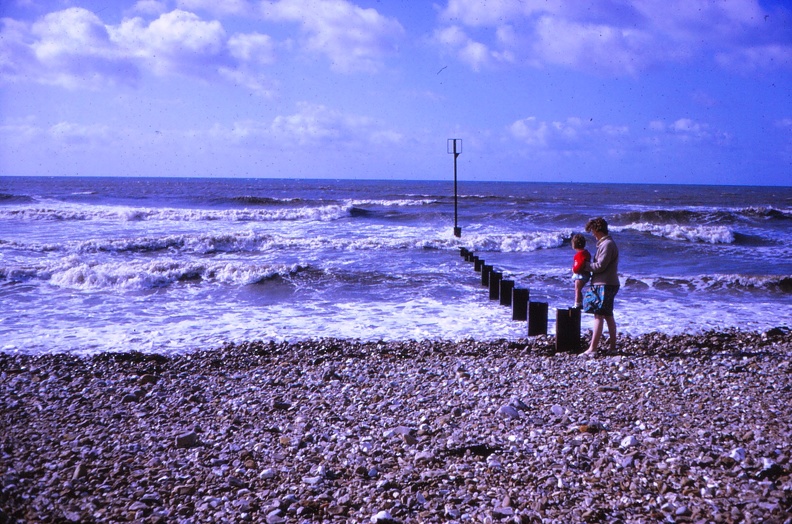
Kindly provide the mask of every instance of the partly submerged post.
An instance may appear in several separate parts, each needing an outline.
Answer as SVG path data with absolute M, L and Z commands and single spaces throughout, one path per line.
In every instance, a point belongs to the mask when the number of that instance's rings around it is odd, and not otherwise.
M 461 229 L 458 225 L 458 207 L 457 184 L 457 158 L 462 151 L 462 139 L 448 139 L 447 147 L 448 153 L 454 155 L 454 236 L 461 237 Z
M 580 348 L 581 312 L 581 308 L 559 309 L 556 310 L 556 351 L 561 352 L 577 352 Z

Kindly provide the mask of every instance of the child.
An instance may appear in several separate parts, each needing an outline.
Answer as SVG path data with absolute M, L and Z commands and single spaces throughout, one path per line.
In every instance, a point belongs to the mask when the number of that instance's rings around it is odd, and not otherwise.
M 582 234 L 578 233 L 572 236 L 571 242 L 572 246 L 576 251 L 573 261 L 573 278 L 575 285 L 575 308 L 582 307 L 582 292 L 584 285 L 590 280 L 591 275 L 588 271 L 584 271 L 584 268 L 591 258 L 590 252 L 585 248 L 586 244 L 586 239 Z

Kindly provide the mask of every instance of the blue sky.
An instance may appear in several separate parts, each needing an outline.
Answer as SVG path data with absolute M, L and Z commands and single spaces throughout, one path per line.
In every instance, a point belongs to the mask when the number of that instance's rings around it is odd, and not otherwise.
M 446 150 L 447 138 L 462 138 L 459 180 L 791 185 L 792 181 L 792 8 L 784 1 L 724 0 L 563 1 L 559 0 L 448 0 L 433 2 L 338 0 L 83 0 L 1 0 L 0 9 L 0 175 L 77 175 L 444 179 L 453 175 L 453 160 Z

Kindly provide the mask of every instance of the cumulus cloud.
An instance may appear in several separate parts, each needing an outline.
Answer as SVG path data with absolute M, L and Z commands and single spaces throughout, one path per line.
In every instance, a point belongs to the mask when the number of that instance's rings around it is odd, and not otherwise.
M 383 126 L 375 120 L 368 117 L 344 113 L 320 104 L 301 102 L 293 114 L 279 115 L 269 121 L 251 120 L 236 121 L 231 127 L 215 126 L 210 132 L 212 138 L 243 146 L 250 146 L 258 148 L 264 143 L 284 149 L 295 147 L 328 147 L 358 150 L 372 144 L 395 143 L 402 141 L 403 137 L 401 133 Z
M 218 20 L 205 20 L 193 13 L 179 9 L 164 13 L 149 22 L 141 17 L 126 18 L 117 25 L 107 25 L 95 14 L 83 8 L 70 8 L 48 14 L 30 25 L 4 18 L 0 32 L 0 79 L 14 81 L 24 80 L 63 86 L 69 88 L 98 88 L 110 84 L 135 85 L 147 73 L 164 76 L 173 75 L 191 76 L 208 81 L 219 80 L 230 81 L 262 94 L 271 94 L 271 84 L 266 79 L 261 69 L 275 62 L 275 45 L 270 36 L 256 32 L 228 34 Z M 140 11 L 157 9 L 156 2 L 137 2 L 136 9 Z
M 111 130 L 107 125 L 95 124 L 86 125 L 69 122 L 59 122 L 48 129 L 49 136 L 62 144 L 74 146 L 81 145 L 94 145 L 109 142 Z
M 586 139 L 590 137 L 595 130 L 589 122 L 577 117 L 570 117 L 563 121 L 543 121 L 532 116 L 527 118 L 515 121 L 509 128 L 511 135 L 518 140 L 527 145 L 538 149 L 573 150 L 584 146 Z
M 657 144 L 659 139 L 663 138 L 685 143 L 708 143 L 723 146 L 731 143 L 732 137 L 729 133 L 713 128 L 710 124 L 689 118 L 680 118 L 672 122 L 667 123 L 660 120 L 656 120 L 649 123 L 648 130 L 654 134 L 649 138 L 650 142 Z
M 298 111 L 291 115 L 279 116 L 274 119 L 270 127 L 271 134 L 281 142 L 290 142 L 302 145 L 324 143 L 328 142 L 341 143 L 351 146 L 362 146 L 374 140 L 387 139 L 392 142 L 400 140 L 400 134 L 382 128 L 371 118 L 347 114 L 331 109 L 319 104 L 300 103 L 298 107 Z
M 303 43 L 308 51 L 325 54 L 331 62 L 331 66 L 335 71 L 345 72 L 366 71 L 370 72 L 380 70 L 387 55 L 396 51 L 399 40 L 404 36 L 404 29 L 397 20 L 385 17 L 375 10 L 361 8 L 345 0 L 281 0 L 263 2 L 261 8 L 262 15 L 268 20 L 299 22 L 303 33 Z
M 447 52 L 453 53 L 473 68 L 482 67 L 483 59 L 471 60 L 468 45 L 475 41 L 477 57 L 488 57 L 487 63 L 498 61 L 523 62 L 538 67 L 551 65 L 609 75 L 634 75 L 657 64 L 681 63 L 698 56 L 708 57 L 714 63 L 727 69 L 749 72 L 792 66 L 792 53 L 784 27 L 784 17 L 772 17 L 766 14 L 757 0 L 734 2 L 689 2 L 685 0 L 623 0 L 587 5 L 585 9 L 576 4 L 559 0 L 493 0 L 486 2 L 475 0 L 450 0 L 440 14 L 441 27 L 435 31 L 435 42 Z M 441 38 L 452 28 L 467 38 Z M 745 47 L 744 42 L 752 40 L 763 42 L 761 46 Z
M 160 16 L 148 25 L 142 18 L 125 19 L 120 26 L 112 29 L 114 39 L 118 45 L 147 65 L 149 69 L 158 74 L 176 73 L 190 75 L 200 75 L 208 70 L 230 63 L 226 48 L 227 35 L 219 21 L 203 21 L 195 14 L 180 10 L 175 10 Z
M 192 11 L 205 11 L 217 16 L 233 15 L 240 16 L 252 14 L 253 9 L 249 2 L 245 0 L 177 0 L 177 6 L 181 9 Z
M 133 84 L 139 77 L 139 71 L 132 59 L 113 42 L 107 28 L 95 14 L 82 8 L 72 8 L 48 14 L 33 24 L 27 32 L 20 31 L 21 27 L 17 25 L 16 32 L 8 35 L 13 52 L 8 58 L 15 66 L 18 75 L 31 76 L 44 83 L 75 87 L 82 86 L 95 87 L 107 83 Z M 31 62 L 24 62 L 25 58 L 31 58 Z

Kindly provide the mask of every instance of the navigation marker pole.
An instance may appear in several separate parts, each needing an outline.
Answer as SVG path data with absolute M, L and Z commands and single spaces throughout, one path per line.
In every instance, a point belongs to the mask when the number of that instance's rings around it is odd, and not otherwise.
M 457 158 L 462 151 L 462 139 L 448 139 L 447 146 L 447 151 L 449 154 L 453 153 L 454 157 L 454 237 L 461 237 L 461 227 L 458 226 L 458 208 L 457 185 Z

